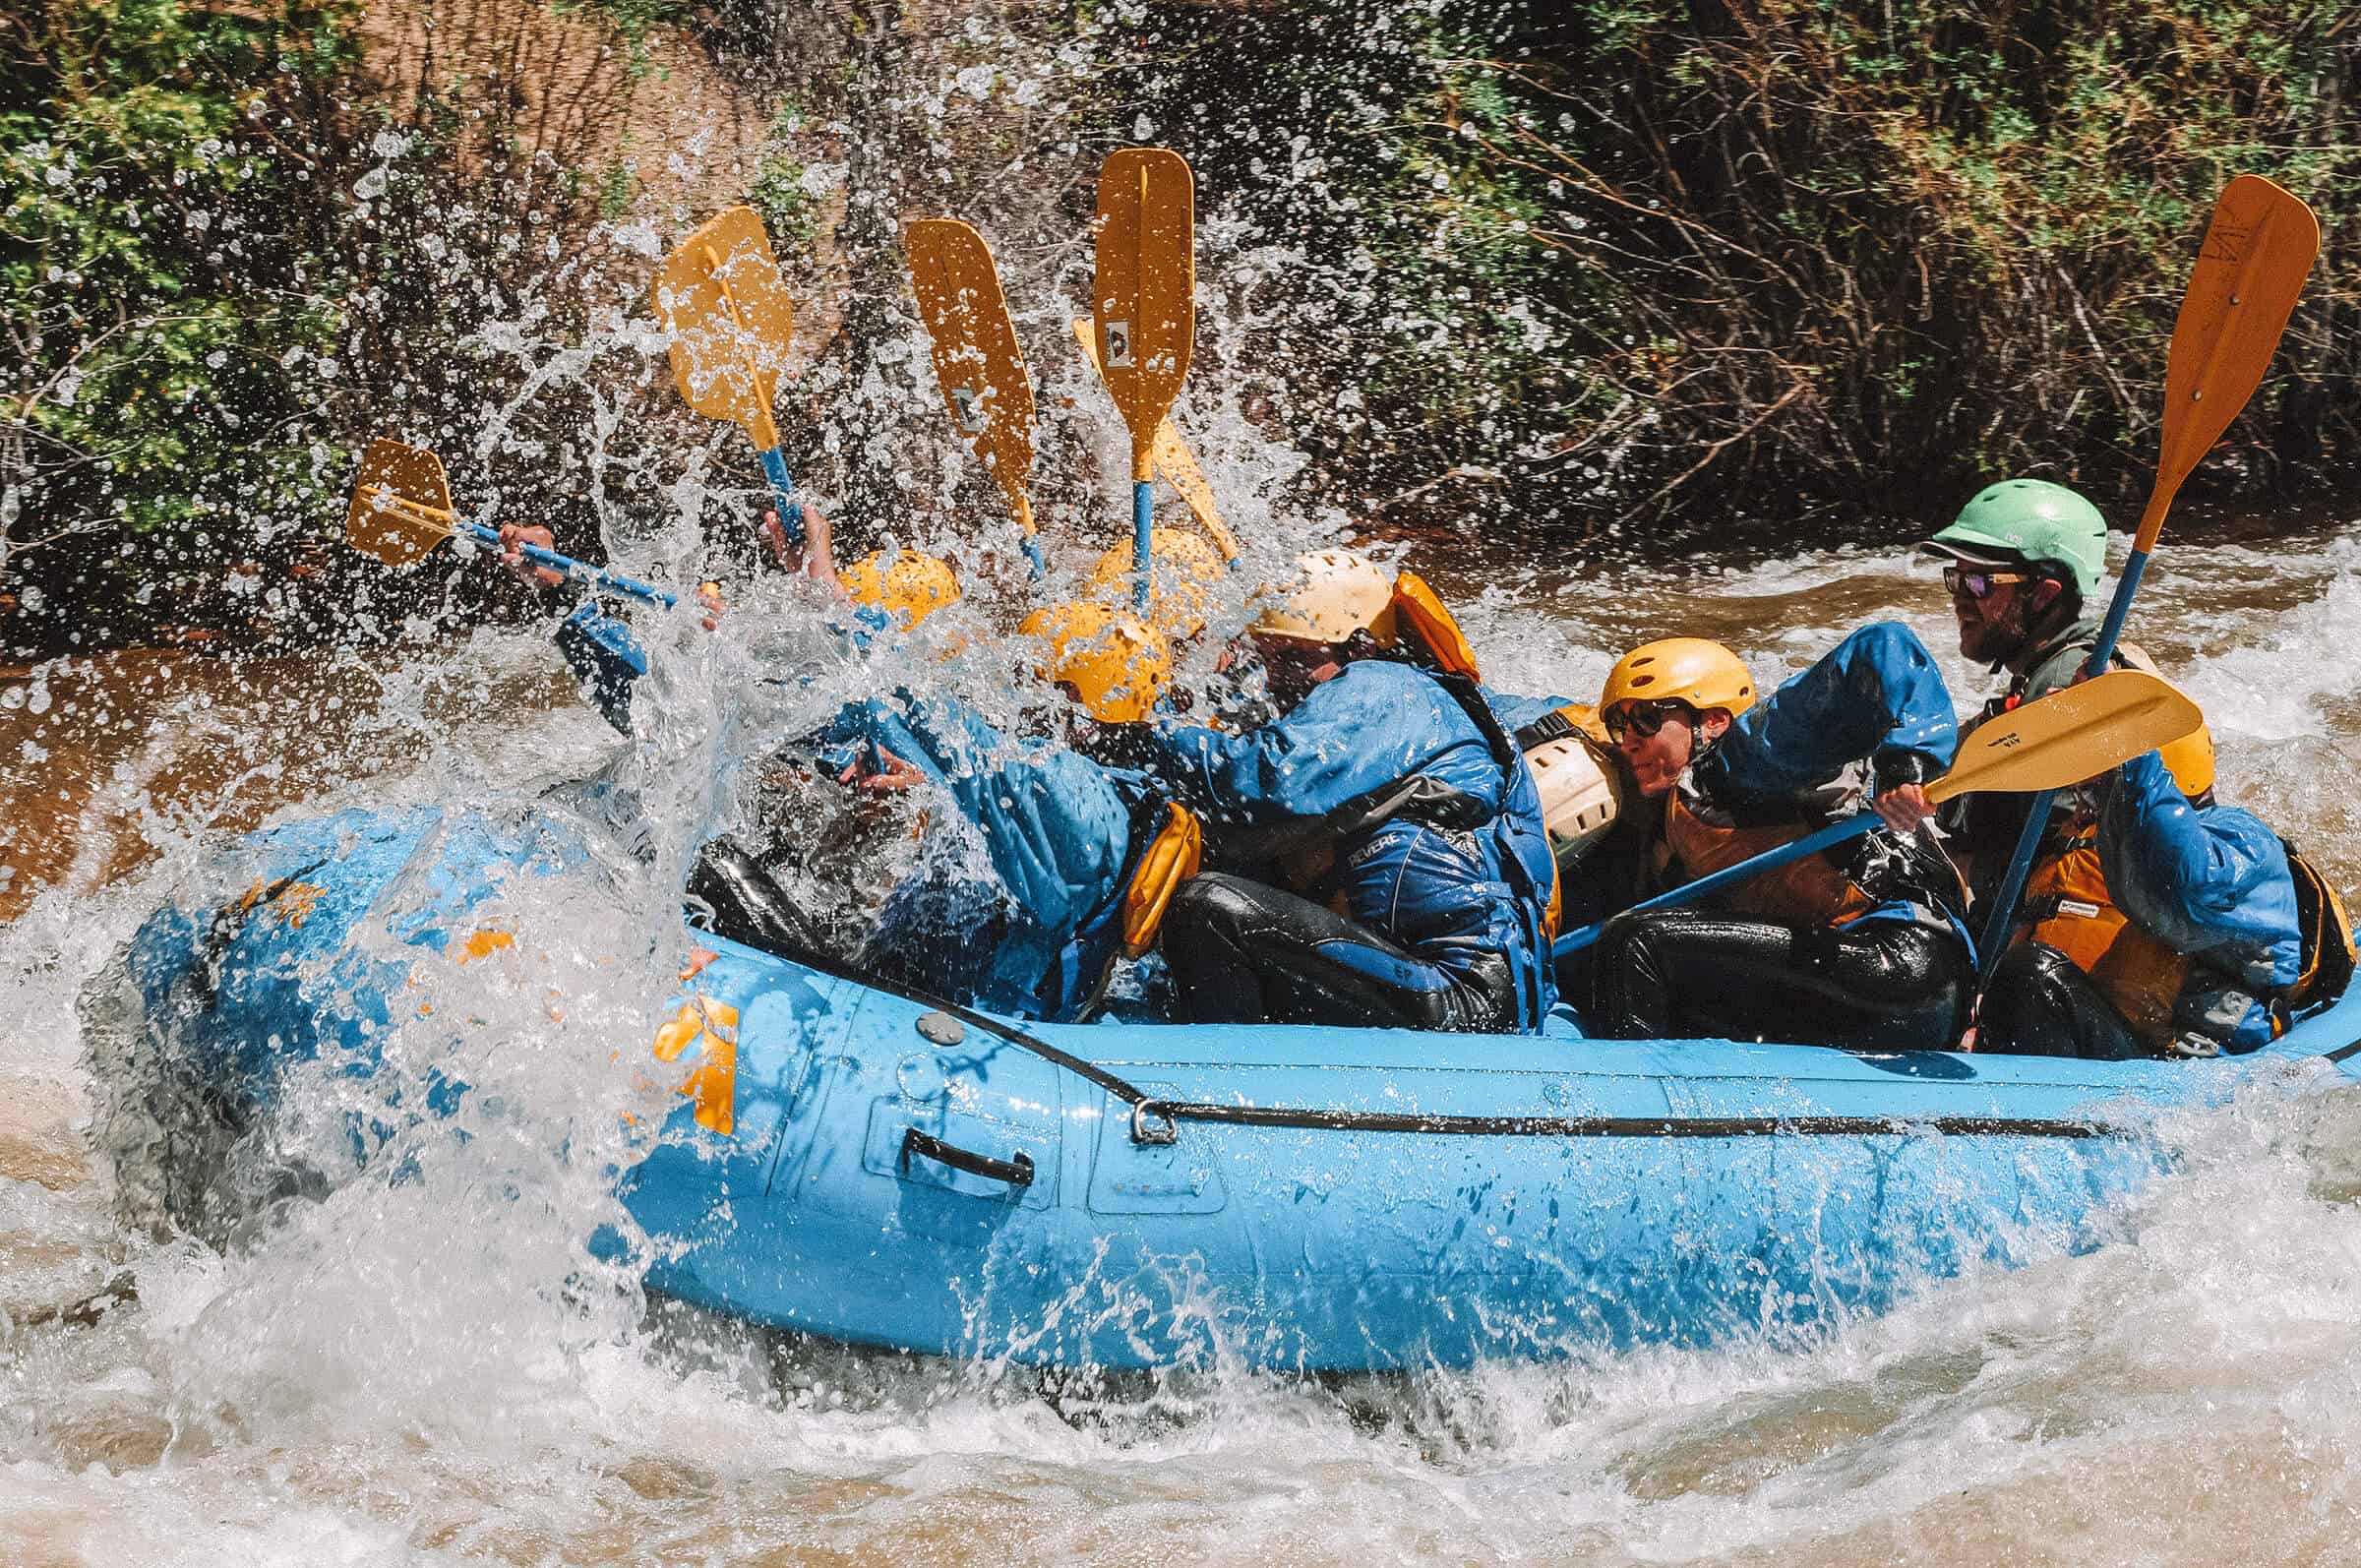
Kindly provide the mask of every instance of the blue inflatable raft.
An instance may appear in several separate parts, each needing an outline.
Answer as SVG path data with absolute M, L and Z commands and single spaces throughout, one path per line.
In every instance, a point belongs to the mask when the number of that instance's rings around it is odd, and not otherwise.
M 895 994 L 852 976 L 691 931 L 702 966 L 657 1010 L 655 1056 L 680 1089 L 666 1127 L 615 1180 L 644 1238 L 599 1240 L 643 1261 L 650 1290 L 770 1326 L 917 1352 L 1117 1369 L 1191 1363 L 1297 1369 L 1383 1369 L 1769 1331 L 1883 1307 L 1910 1286 L 1981 1262 L 2009 1263 L 2088 1244 L 2092 1208 L 2169 1163 L 2151 1128 L 2157 1109 L 2217 1100 L 2262 1063 L 2321 1055 L 2352 1072 L 2361 1042 L 2361 997 L 2349 996 L 2255 1056 L 2210 1063 L 2103 1062 L 1946 1054 L 1864 1054 L 1772 1044 L 1586 1041 L 1569 1018 L 1542 1038 L 1502 1038 L 1349 1029 L 1020 1024 Z M 220 909 L 159 912 L 136 937 L 125 968 L 138 1025 L 120 1033 L 149 1078 L 196 1088 L 225 1140 L 269 1117 L 289 1064 L 329 1054 L 365 1073 L 410 963 L 485 938 L 467 915 L 504 878 L 579 867 L 587 851 L 560 817 L 423 813 L 333 817 L 258 834 L 239 848 L 254 887 Z

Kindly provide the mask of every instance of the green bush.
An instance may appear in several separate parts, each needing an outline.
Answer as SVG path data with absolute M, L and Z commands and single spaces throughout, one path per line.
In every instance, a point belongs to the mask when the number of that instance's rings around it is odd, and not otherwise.
M 287 107 L 350 63 L 345 12 L 298 9 L 274 20 L 184 9 L 172 0 L 66 0 L 34 11 L 0 76 L 0 306 L 11 339 L 0 373 L 0 582 L 42 549 L 75 559 L 70 605 L 30 587 L 25 612 L 69 618 L 93 641 L 133 633 L 191 571 L 213 568 L 250 546 L 253 518 L 289 514 L 307 503 L 317 481 L 320 408 L 305 384 L 333 378 L 345 282 L 307 215 L 321 203 L 308 158 L 287 156 L 277 133 Z
M 1323 459 L 1313 481 L 1388 504 L 1473 506 L 1497 524 L 1579 524 L 1593 534 L 1627 519 L 1830 516 L 1838 526 L 1898 508 L 1936 513 L 1983 475 L 2051 472 L 2130 504 L 2151 459 L 2166 340 L 2207 211 L 2229 174 L 2265 172 L 2313 202 L 2331 235 L 2360 208 L 2349 112 L 2361 41 L 2331 0 L 2041 0 L 1996 8 L 1960 0 L 1561 1 L 1553 5 L 1310 0 L 1282 8 L 1159 7 L 1150 57 L 1125 78 L 1129 99 L 1197 161 L 1202 187 L 1266 239 L 1302 249 L 1292 295 L 1265 312 L 1272 405 Z M 2249 495 L 2312 480 L 2354 449 L 2354 343 L 2330 330 L 2353 281 L 2350 261 L 2332 243 L 2272 378 L 2208 477 Z M 1336 411 L 1347 390 L 1367 399 L 1359 414 Z

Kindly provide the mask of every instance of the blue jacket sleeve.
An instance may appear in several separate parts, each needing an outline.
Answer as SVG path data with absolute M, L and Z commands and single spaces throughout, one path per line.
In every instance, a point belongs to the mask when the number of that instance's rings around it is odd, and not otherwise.
M 1580 699 L 1560 695 L 1546 696 L 1533 696 L 1506 694 L 1493 692 L 1486 688 L 1485 693 L 1486 700 L 1502 726 L 1513 735 L 1516 731 L 1544 716 L 1575 703 Z
M 1285 818 L 1314 818 L 1443 763 L 1451 784 L 1472 792 L 1498 793 L 1498 773 L 1482 734 L 1449 694 L 1417 670 L 1385 661 L 1363 660 L 1314 689 L 1286 716 L 1245 733 L 1232 733 L 1199 726 L 1170 726 L 1155 733 L 1159 774 L 1184 804 L 1221 821 L 1270 826 Z
M 636 682 L 646 674 L 649 666 L 645 650 L 626 621 L 603 610 L 596 600 L 586 600 L 566 618 L 556 633 L 555 641 L 582 687 L 583 694 L 616 730 L 629 735 L 631 694 Z M 875 637 L 890 633 L 892 624 L 882 613 L 866 606 L 853 605 L 836 629 L 855 650 L 867 651 Z
M 2110 892 L 2134 918 L 2185 953 L 2225 951 L 2255 967 L 2257 983 L 2283 987 L 2296 979 L 2302 955 L 2294 884 L 2281 841 L 2266 824 L 2245 810 L 2220 806 L 2197 807 L 2182 795 L 2156 753 L 2151 752 L 2122 766 L 2102 793 L 2099 831 L 2101 865 Z
M 1786 682 L 1736 721 L 1699 767 L 1700 780 L 1715 794 L 1787 795 L 1825 785 L 1850 763 L 1870 757 L 1883 777 L 1899 769 L 1906 777 L 1931 778 L 1948 769 L 1957 751 L 1958 731 L 1952 698 L 1931 654 L 1908 628 L 1890 622 L 1861 627 L 1809 668 Z
M 630 735 L 630 704 L 633 686 L 649 668 L 645 651 L 624 621 L 603 611 L 595 601 L 586 601 L 566 618 L 556 634 L 556 642 L 580 683 L 584 694 L 615 729 Z
M 1069 751 L 1012 744 L 968 704 L 946 696 L 890 704 L 873 700 L 846 705 L 826 735 L 830 740 L 872 742 L 913 762 L 946 793 L 981 832 L 996 873 L 1020 907 L 1044 929 L 1067 935 L 1115 893 L 1129 852 L 1130 812 L 1112 772 Z

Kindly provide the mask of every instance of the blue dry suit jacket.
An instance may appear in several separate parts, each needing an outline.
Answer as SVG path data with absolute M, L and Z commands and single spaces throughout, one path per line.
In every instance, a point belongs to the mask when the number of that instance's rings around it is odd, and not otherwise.
M 1807 669 L 1791 677 L 1737 719 L 1692 772 L 1714 800 L 1726 806 L 1797 795 L 1829 784 L 1850 763 L 1869 757 L 1880 780 L 1932 778 L 1949 769 L 1958 748 L 1958 729 L 1953 700 L 1932 656 L 1917 635 L 1900 623 L 1882 622 L 1859 628 Z
M 1883 622 L 1861 627 L 1738 718 L 1690 772 L 1690 781 L 1709 802 L 1742 819 L 1775 820 L 1802 796 L 1830 785 L 1849 766 L 1867 757 L 1874 781 L 1882 786 L 1936 777 L 1950 768 L 1960 737 L 1953 700 L 1933 657 L 1916 634 L 1899 623 Z M 1863 889 L 1883 901 L 1858 919 L 1902 919 L 1924 923 L 1931 914 L 1969 940 L 1956 909 L 1930 907 L 1922 889 L 1886 888 L 1871 874 Z M 1889 829 L 1879 827 L 1869 837 L 1867 866 L 1900 851 Z
M 2206 1030 L 2232 1052 L 2250 1051 L 2270 1042 L 2273 1032 L 2265 999 L 2292 986 L 2301 974 L 2302 945 L 2295 885 L 2282 840 L 2251 813 L 2234 807 L 2193 805 L 2180 791 L 2156 752 L 2125 763 L 2099 789 L 2097 850 L 2110 896 L 2139 925 L 2227 983 L 2211 987 L 2196 976 L 2183 990 L 2182 1008 L 2207 1013 Z
M 904 691 L 892 701 L 866 699 L 849 703 L 812 738 L 839 767 L 870 743 L 909 760 L 949 797 L 978 831 L 1013 911 L 1010 926 L 990 954 L 976 960 L 959 952 L 954 933 L 894 927 L 924 916 L 905 902 L 889 899 L 880 935 L 935 988 L 1021 1017 L 1067 1021 L 1090 1000 L 1121 935 L 1120 899 L 1130 872 L 1133 812 L 1150 794 L 1144 777 L 1099 764 L 1061 748 L 1013 744 L 967 703 L 948 696 L 916 697 Z M 558 641 L 594 703 L 612 724 L 628 733 L 631 685 L 647 667 L 644 653 L 622 622 L 587 603 L 563 623 Z
M 1053 745 L 1011 742 L 967 703 L 950 696 L 915 696 L 902 692 L 893 702 L 870 699 L 848 703 L 817 738 L 822 745 L 876 744 L 911 762 L 949 797 L 979 831 L 996 874 L 1013 906 L 1010 924 L 971 992 L 986 1007 L 1029 1018 L 1068 1021 L 1092 998 L 1121 939 L 1120 904 L 1132 869 L 1134 811 L 1150 795 L 1145 780 Z M 941 934 L 911 930 L 897 947 L 915 950 Z
M 1537 1032 L 1555 997 L 1544 924 L 1555 874 L 1535 785 L 1510 743 L 1504 759 L 1475 719 L 1437 679 L 1403 663 L 1363 659 L 1316 687 L 1287 715 L 1243 734 L 1182 724 L 1162 728 L 1154 737 L 1159 780 L 1216 826 L 1272 827 L 1326 818 L 1342 829 L 1335 853 L 1341 891 L 1351 918 L 1425 964 L 1456 972 L 1479 954 L 1506 958 L 1519 995 L 1520 1026 Z M 1386 979 L 1416 987 L 1429 980 L 1372 948 L 1354 959 L 1386 966 Z M 1391 814 L 1364 819 L 1400 798 Z

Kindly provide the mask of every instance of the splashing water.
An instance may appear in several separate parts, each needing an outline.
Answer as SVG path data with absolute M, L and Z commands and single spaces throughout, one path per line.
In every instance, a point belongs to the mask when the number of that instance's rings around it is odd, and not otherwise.
M 51 707 L 153 704 L 145 750 L 55 724 L 35 731 L 56 768 L 83 768 L 76 873 L 0 931 L 11 1050 L 0 1082 L 1 1532 L 37 1562 L 791 1560 L 834 1554 L 989 1560 L 1173 1555 L 1221 1561 L 1499 1560 L 1883 1562 L 1907 1551 L 1975 1562 L 2334 1556 L 2361 1500 L 2349 1478 L 2361 1276 L 2361 1110 L 2349 1093 L 2257 1088 L 2230 1107 L 2167 1126 L 2186 1169 L 2104 1216 L 2097 1252 L 1930 1286 L 1888 1317 L 1841 1322 L 1816 1339 L 1311 1383 L 1223 1370 L 1101 1382 L 805 1346 L 641 1299 L 630 1273 L 591 1259 L 584 1238 L 618 1215 L 601 1171 L 628 1148 L 635 1088 L 614 1046 L 644 1037 L 678 945 L 659 873 L 639 868 L 510 884 L 496 912 L 515 928 L 568 934 L 544 955 L 424 968 L 432 1010 L 399 1031 L 403 1071 L 456 1071 L 478 1086 L 457 1116 L 395 1131 L 402 1179 L 354 1179 L 280 1205 L 224 1250 L 124 1228 L 84 1134 L 96 1098 L 75 1002 L 136 922 L 199 867 L 194 827 L 356 801 L 495 797 L 618 760 L 618 742 L 573 704 L 536 639 L 502 633 L 396 666 L 337 654 L 283 673 L 180 662 L 49 671 Z M 2333 634 L 2361 560 L 2345 529 L 2308 525 L 2275 543 L 2178 552 L 2142 605 L 2141 632 L 2214 715 L 2228 796 L 2254 803 L 2352 884 L 2361 865 L 2345 803 L 2324 788 L 2355 759 L 2354 656 Z M 1945 611 L 1926 573 L 1897 556 L 1848 552 L 1677 573 L 1439 571 L 1488 662 L 1530 687 L 1588 693 L 1621 644 L 1670 625 L 1725 635 L 1766 673 L 1794 668 L 1860 618 L 1899 613 L 1941 648 Z M 710 762 L 804 713 L 806 697 L 740 702 L 753 670 L 725 638 L 687 637 L 652 738 L 621 749 L 674 868 L 695 824 L 727 817 Z M 308 1080 L 292 1137 L 333 1162 L 351 1082 Z M 345 693 L 319 720 L 346 741 L 313 757 L 284 733 L 291 691 Z M 102 886 L 124 816 L 159 857 Z M 1982 674 L 1952 666 L 1964 701 Z
M 1156 1559 L 1265 1564 L 1426 1560 L 1827 1562 L 2336 1559 L 2361 1506 L 2343 1452 L 2361 1437 L 2361 1106 L 2349 1092 L 2267 1087 L 2164 1128 L 2185 1169 L 2101 1217 L 2098 1251 L 1930 1285 L 1891 1314 L 1789 1339 L 1378 1378 L 1296 1380 L 1229 1370 L 1220 1347 L 1187 1373 L 1107 1381 L 802 1344 L 645 1299 L 632 1271 L 589 1251 L 599 1225 L 627 1225 L 606 1179 L 670 1093 L 633 1071 L 687 952 L 674 899 L 694 845 L 752 809 L 769 748 L 841 700 L 908 680 L 956 686 L 1005 721 L 1020 704 L 1001 609 L 1029 600 L 989 484 L 934 408 L 922 332 L 910 316 L 856 374 L 832 365 L 808 388 L 830 456 L 891 476 L 899 511 L 885 539 L 946 554 L 970 594 L 898 657 L 851 665 L 810 631 L 812 596 L 773 577 L 738 585 L 720 635 L 683 614 L 639 622 L 658 658 L 625 743 L 586 710 L 538 633 L 453 634 L 432 615 L 313 655 L 234 662 L 136 653 L 60 661 L 0 692 L 0 1561 L 72 1564 Z M 227 1236 L 204 1242 L 123 1218 L 149 1149 L 118 1136 L 107 1002 L 122 942 L 159 903 L 223 895 L 210 851 L 222 834 L 346 807 L 468 801 L 508 811 L 595 772 L 636 805 L 585 870 L 504 884 L 483 917 L 541 938 L 468 962 L 424 962 L 377 1076 L 307 1070 L 274 1136 L 305 1176 Z M 2221 790 L 2296 837 L 2343 887 L 2361 886 L 2361 816 L 2335 787 L 2361 763 L 2361 657 L 2341 636 L 2361 593 L 2361 531 L 2318 520 L 2261 530 L 2177 524 L 2133 631 L 2205 705 L 2221 746 Z M 1502 688 L 1588 696 L 1622 647 L 1678 630 L 1727 639 L 1767 678 L 1796 669 L 1861 620 L 1899 615 L 1939 650 L 1953 642 L 1931 569 L 1864 550 L 1653 566 L 1525 558 L 1465 535 L 1404 555 L 1444 591 Z M 648 322 L 609 308 L 570 339 L 532 296 L 493 305 L 472 346 L 499 369 L 505 402 L 443 429 L 478 453 L 537 441 L 624 570 L 690 584 L 707 573 L 707 534 L 749 530 L 760 501 L 726 473 L 732 431 L 698 431 L 672 451 L 628 440 L 662 351 Z M 1071 589 L 1118 528 L 1127 451 L 1065 324 L 1088 309 L 1086 266 L 1076 251 L 1012 271 L 1010 294 L 1048 407 L 1077 410 L 1049 440 L 1052 593 Z M 1302 467 L 1215 377 L 1199 377 L 1179 410 L 1245 552 L 1223 609 L 1297 550 L 1346 533 L 1347 513 L 1279 503 Z M 1215 214 L 1204 227 L 1205 362 L 1240 358 L 1300 258 Z M 892 823 L 841 821 L 811 836 L 867 849 L 805 867 L 846 904 L 909 867 Z M 474 1087 L 453 1116 L 405 1118 L 388 1097 L 456 1077 Z M 590 410 L 564 451 L 524 411 L 555 387 Z M 647 258 L 662 242 L 636 218 L 602 232 L 612 251 Z M 400 147 L 381 145 L 362 196 L 382 197 Z M 1947 657 L 1963 704 L 1987 678 Z M 835 191 L 845 171 L 813 165 L 810 195 Z M 940 90 L 981 96 L 991 84 L 964 71 Z M 357 1165 L 356 1120 L 384 1145 Z M 535 289 L 582 287 L 566 263 Z

